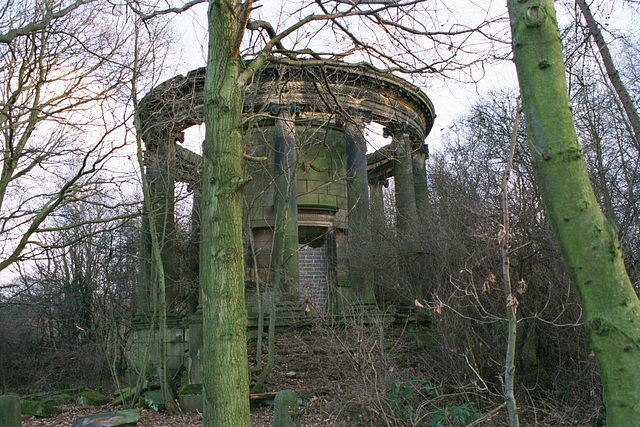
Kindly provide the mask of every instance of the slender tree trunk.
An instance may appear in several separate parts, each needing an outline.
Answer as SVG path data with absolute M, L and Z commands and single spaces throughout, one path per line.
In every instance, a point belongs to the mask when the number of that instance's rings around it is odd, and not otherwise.
M 245 182 L 242 167 L 243 140 L 242 117 L 244 85 L 240 81 L 243 64 L 238 52 L 247 13 L 239 0 L 211 1 L 209 5 L 209 45 L 204 97 L 204 107 L 206 134 L 203 146 L 203 182 L 200 269 L 201 302 L 203 309 L 204 374 L 203 385 L 204 426 L 248 427 L 250 423 L 248 366 L 246 340 L 247 315 L 244 292 L 244 264 L 242 230 L 242 188 Z
M 502 183 L 502 194 L 503 228 L 501 238 L 501 248 L 503 279 L 506 301 L 508 336 L 505 360 L 505 368 L 504 381 L 505 397 L 509 419 L 509 425 L 512 427 L 519 427 L 519 422 L 518 411 L 514 393 L 515 375 L 515 358 L 517 334 L 517 313 L 518 301 L 512 293 L 510 273 L 510 225 L 508 192 L 510 175 L 516 146 L 520 113 L 521 115 L 520 106 L 517 106 L 514 122 L 514 126 L 508 159 Z
M 560 38 L 552 0 L 507 0 L 512 30 L 514 57 L 520 85 L 524 113 L 533 156 L 535 173 L 550 224 L 571 279 L 577 291 L 584 315 L 587 334 L 598 364 L 604 389 L 607 413 L 607 425 L 616 426 L 630 425 L 640 420 L 640 407 L 637 403 L 640 397 L 640 304 L 625 270 L 622 252 L 615 227 L 602 213 L 595 198 L 578 143 L 568 97 Z
M 576 0 L 577 3 L 587 23 L 589 30 L 595 41 L 602 58 L 607 74 L 621 102 L 628 119 L 633 132 L 633 136 L 636 147 L 640 147 L 640 118 L 634 103 L 619 75 L 612 58 L 607 44 L 600 30 L 597 22 L 593 16 L 589 7 L 585 0 Z
M 263 391 L 266 380 L 275 366 L 276 349 L 275 344 L 275 338 L 276 318 L 277 314 L 276 307 L 276 299 L 279 294 L 277 287 L 274 286 L 270 295 L 269 310 L 268 339 L 268 349 L 267 362 L 261 371 L 259 376 L 252 390 L 252 393 L 259 393 Z
M 145 172 L 142 150 L 141 135 L 138 131 L 136 138 L 137 156 L 140 169 L 144 199 L 144 211 L 147 215 L 143 220 L 143 239 L 147 240 L 141 248 L 141 255 L 150 256 L 141 265 L 146 271 L 140 274 L 139 279 L 146 281 L 138 285 L 144 287 L 145 310 L 152 308 L 152 318 L 150 323 L 147 347 L 141 372 L 136 382 L 135 402 L 142 390 L 142 385 L 146 378 L 146 372 L 149 362 L 152 345 L 150 339 L 155 334 L 156 320 L 159 314 L 160 349 L 159 353 L 161 390 L 166 409 L 171 413 L 178 412 L 175 391 L 170 383 L 167 368 L 167 282 L 172 280 L 167 276 L 172 276 L 175 253 L 171 242 L 173 238 L 175 224 L 173 218 L 174 202 L 173 198 L 174 186 L 173 177 L 169 159 L 170 155 L 167 151 L 169 145 L 173 146 L 173 141 L 165 143 L 160 151 L 164 153 L 164 167 L 159 167 L 158 150 L 154 150 L 149 166 Z M 134 75 L 132 81 L 132 98 L 137 109 L 137 104 L 138 27 L 136 22 L 135 37 Z M 138 112 L 136 109 L 135 116 L 136 127 L 140 128 Z
M 257 310 L 257 331 L 256 354 L 256 362 L 254 367 L 251 372 L 251 374 L 262 371 L 262 341 L 264 329 L 264 315 L 263 294 L 260 288 L 261 284 L 254 238 L 253 235 L 250 214 L 248 217 L 248 231 L 250 243 L 251 256 L 255 273 L 256 292 Z

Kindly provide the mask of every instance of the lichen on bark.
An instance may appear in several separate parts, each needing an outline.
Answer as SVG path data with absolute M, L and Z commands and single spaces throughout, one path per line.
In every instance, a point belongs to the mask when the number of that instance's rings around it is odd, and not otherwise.
M 622 251 L 614 224 L 604 216 L 595 198 L 580 150 L 568 98 L 560 37 L 552 0 L 509 0 L 508 5 L 512 31 L 514 59 L 517 69 L 528 135 L 534 162 L 534 168 L 548 219 L 583 309 L 587 334 L 598 364 L 605 395 L 608 425 L 630 425 L 640 418 L 640 407 L 637 403 L 640 393 L 640 304 L 625 269 Z

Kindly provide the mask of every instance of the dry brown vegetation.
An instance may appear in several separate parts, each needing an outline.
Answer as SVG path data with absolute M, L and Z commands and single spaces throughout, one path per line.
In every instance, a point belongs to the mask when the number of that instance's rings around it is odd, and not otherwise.
M 311 326 L 279 329 L 277 337 L 277 364 L 267 383 L 268 391 L 314 389 L 318 391 L 316 397 L 305 399 L 301 411 L 302 426 L 358 425 L 367 426 L 390 426 L 433 425 L 434 416 L 446 415 L 441 425 L 465 425 L 480 417 L 486 417 L 481 425 L 506 425 L 506 411 L 496 383 L 489 377 L 473 377 L 483 369 L 472 361 L 488 357 L 470 348 L 463 352 L 446 347 L 440 335 L 446 327 L 460 328 L 460 322 L 448 326 L 445 314 L 432 325 L 411 321 L 393 324 L 374 318 L 353 315 L 346 324 L 330 325 L 323 320 Z M 558 381 L 549 380 L 548 384 L 539 383 L 533 386 L 523 384 L 519 387 L 521 418 L 523 425 L 590 425 L 602 416 L 603 406 L 599 396 Z M 203 421 L 199 414 L 168 414 L 142 409 L 139 426 L 201 426 Z M 29 419 L 23 425 L 36 427 L 70 425 L 77 416 L 113 410 L 111 406 L 87 408 L 65 406 L 66 413 L 50 419 Z M 271 426 L 273 413 L 271 405 L 263 405 L 252 408 L 252 426 Z M 454 422 L 455 413 L 461 418 Z

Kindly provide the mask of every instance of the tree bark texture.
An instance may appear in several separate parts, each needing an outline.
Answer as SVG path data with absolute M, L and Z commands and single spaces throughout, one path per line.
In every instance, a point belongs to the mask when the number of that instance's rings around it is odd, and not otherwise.
M 512 31 L 514 56 L 522 97 L 522 102 L 534 163 L 534 168 L 549 221 L 571 279 L 577 291 L 583 310 L 588 337 L 599 367 L 605 395 L 608 425 L 617 426 L 631 425 L 640 419 L 640 407 L 637 403 L 640 396 L 640 304 L 627 275 L 615 226 L 602 214 L 593 192 L 579 146 L 569 104 L 562 53 L 562 47 L 552 0 L 509 0 L 508 5 Z
M 242 120 L 243 86 L 239 78 L 243 65 L 236 52 L 242 35 L 244 10 L 240 0 L 231 0 L 223 2 L 213 1 L 209 3 L 209 44 L 204 99 L 206 134 L 203 146 L 203 180 L 200 269 L 201 303 L 203 310 L 203 367 L 204 371 L 203 392 L 204 426 L 248 427 L 250 423 L 248 367 L 246 340 L 247 315 L 244 292 L 244 262 L 242 232 L 242 188 L 245 182 L 242 169 L 243 137 Z
M 633 136 L 636 147 L 640 147 L 640 118 L 634 103 L 619 75 L 612 58 L 607 44 L 599 27 L 597 22 L 593 16 L 589 7 L 585 0 L 576 0 L 577 3 L 587 23 L 589 30 L 595 41 L 602 58 L 605 69 L 613 87 L 616 92 L 626 114 L 633 132 Z

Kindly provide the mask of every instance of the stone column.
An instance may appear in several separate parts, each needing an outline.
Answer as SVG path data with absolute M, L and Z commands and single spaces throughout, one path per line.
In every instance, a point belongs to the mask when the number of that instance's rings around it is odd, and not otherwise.
M 345 123 L 347 177 L 348 210 L 348 246 L 349 282 L 353 289 L 355 297 L 362 302 L 370 302 L 375 300 L 366 262 L 367 252 L 371 250 L 370 234 L 368 225 L 369 211 L 369 200 L 367 175 L 366 142 L 363 134 L 364 124 L 360 117 L 352 117 L 353 121 L 349 121 Z
M 384 211 L 384 206 L 383 187 L 386 188 L 389 186 L 388 179 L 384 178 L 380 178 L 369 183 L 370 199 L 370 219 L 372 234 L 374 242 L 376 241 L 375 235 L 381 235 L 386 227 L 386 223 Z
M 203 325 L 202 308 L 200 304 L 199 287 L 196 295 L 189 295 L 188 338 L 187 376 L 189 385 L 202 384 L 203 369 L 202 364 L 203 334 Z M 197 279 L 199 271 L 200 238 L 201 218 L 201 208 L 202 196 L 200 188 L 194 188 L 193 201 L 191 220 L 191 232 L 189 246 L 191 253 L 189 259 L 191 263 L 190 268 Z
M 275 281 L 285 296 L 295 301 L 298 299 L 298 281 L 299 277 L 298 254 L 297 187 L 295 168 L 297 160 L 295 124 L 292 117 L 295 112 L 295 105 L 271 104 L 268 109 L 272 115 L 276 115 L 274 132 L 275 162 L 274 212 L 275 220 L 273 254 L 272 256 Z
M 328 259 L 327 266 L 328 284 L 330 288 L 329 296 L 330 302 L 329 307 L 336 313 L 343 313 L 348 309 L 353 298 L 352 290 L 349 286 L 349 277 L 347 265 L 347 250 L 348 242 L 345 233 L 337 230 L 333 227 L 327 231 L 327 255 Z
M 398 234 L 402 240 L 415 231 L 417 215 L 415 189 L 413 179 L 413 165 L 411 156 L 410 137 L 407 129 L 392 129 L 386 128 L 385 132 L 392 134 L 395 151 L 393 167 L 393 172 L 395 180 L 396 216 Z
M 144 137 L 147 148 L 145 154 L 146 176 L 149 187 L 151 213 L 147 207 L 147 203 L 144 204 L 141 232 L 141 245 L 139 257 L 138 310 L 138 315 L 146 315 L 152 310 L 154 297 L 157 293 L 158 277 L 152 254 L 152 243 L 150 223 L 150 217 L 154 222 L 163 265 L 165 280 L 165 288 L 168 311 L 172 312 L 175 295 L 174 286 L 175 252 L 175 220 L 174 216 L 175 198 L 175 139 L 168 130 L 166 133 L 156 132 L 147 132 Z
M 200 296 L 199 295 L 199 269 L 200 239 L 201 217 L 201 210 L 202 196 L 200 187 L 193 190 L 193 202 L 191 216 L 191 226 L 188 246 L 189 250 L 188 259 L 190 272 L 194 280 L 198 281 L 198 286 L 196 291 L 188 296 L 189 315 L 195 312 L 199 307 Z
M 416 200 L 411 152 L 410 136 L 408 130 L 404 127 L 393 130 L 393 142 L 395 146 L 395 152 L 393 170 L 395 181 L 396 211 L 396 224 L 398 247 L 398 263 L 401 277 L 403 281 L 403 286 L 411 286 L 407 290 L 407 295 L 411 294 L 415 287 L 415 270 L 416 266 L 412 259 L 415 252 L 415 235 L 418 229 Z
M 0 395 L 0 426 L 5 427 L 21 427 L 22 424 L 20 402 L 20 398 L 15 394 Z
M 370 222 L 371 226 L 370 230 L 373 248 L 382 248 L 386 243 L 386 220 L 384 210 L 384 202 L 383 189 L 388 187 L 389 183 L 387 178 L 378 178 L 369 183 L 370 197 Z M 373 268 L 374 275 L 373 280 L 376 285 L 380 286 L 384 280 L 381 273 L 381 269 L 377 266 Z
M 420 223 L 426 219 L 428 215 L 429 205 L 429 197 L 430 197 L 427 179 L 425 162 L 428 158 L 428 144 L 420 144 L 419 148 L 412 153 L 414 187 L 416 202 L 416 207 L 418 218 L 418 223 Z
M 143 365 L 148 366 L 147 374 L 153 376 L 159 362 L 159 350 L 162 339 L 159 335 L 158 320 L 155 324 L 155 328 L 151 330 L 151 321 L 154 314 L 161 315 L 154 310 L 160 310 L 158 299 L 159 282 L 158 269 L 153 256 L 151 220 L 154 224 L 163 268 L 167 317 L 167 352 L 168 368 L 173 375 L 183 363 L 184 353 L 183 332 L 177 332 L 178 324 L 175 314 L 175 226 L 174 209 L 175 205 L 176 141 L 180 137 L 167 128 L 157 128 L 146 132 L 143 136 L 147 149 L 145 153 L 146 178 L 149 185 L 149 200 L 145 200 L 144 216 L 142 221 L 138 294 L 138 312 L 132 324 L 133 331 L 131 349 L 132 373 L 139 372 Z
M 175 175 L 176 159 L 175 146 L 176 136 L 170 133 L 157 136 L 156 140 L 150 144 L 154 149 L 147 151 L 147 176 L 151 199 L 151 217 L 155 222 L 157 236 L 163 267 L 167 308 L 167 314 L 172 316 L 175 300 L 175 290 L 174 286 L 175 274 L 175 219 L 174 215 L 175 201 Z M 151 256 L 151 284 L 157 286 L 158 281 L 157 271 Z
M 151 308 L 151 278 L 150 274 L 151 264 L 151 240 L 148 216 L 148 210 L 145 203 L 143 203 L 142 217 L 140 235 L 140 248 L 138 256 L 139 261 L 139 265 L 137 289 L 137 311 L 134 319 L 134 323 L 146 322 Z
M 426 233 L 429 227 L 429 219 L 430 213 L 429 200 L 430 196 L 427 179 L 425 163 L 428 157 L 428 146 L 425 144 L 420 144 L 414 151 L 412 155 L 413 165 L 413 173 L 417 212 L 418 217 L 416 223 L 422 233 Z M 423 241 L 418 234 L 418 239 L 414 240 L 411 244 L 414 251 L 412 258 L 411 275 L 411 280 L 417 287 L 416 289 L 424 290 L 424 286 L 429 280 L 431 276 L 428 271 L 429 261 Z

